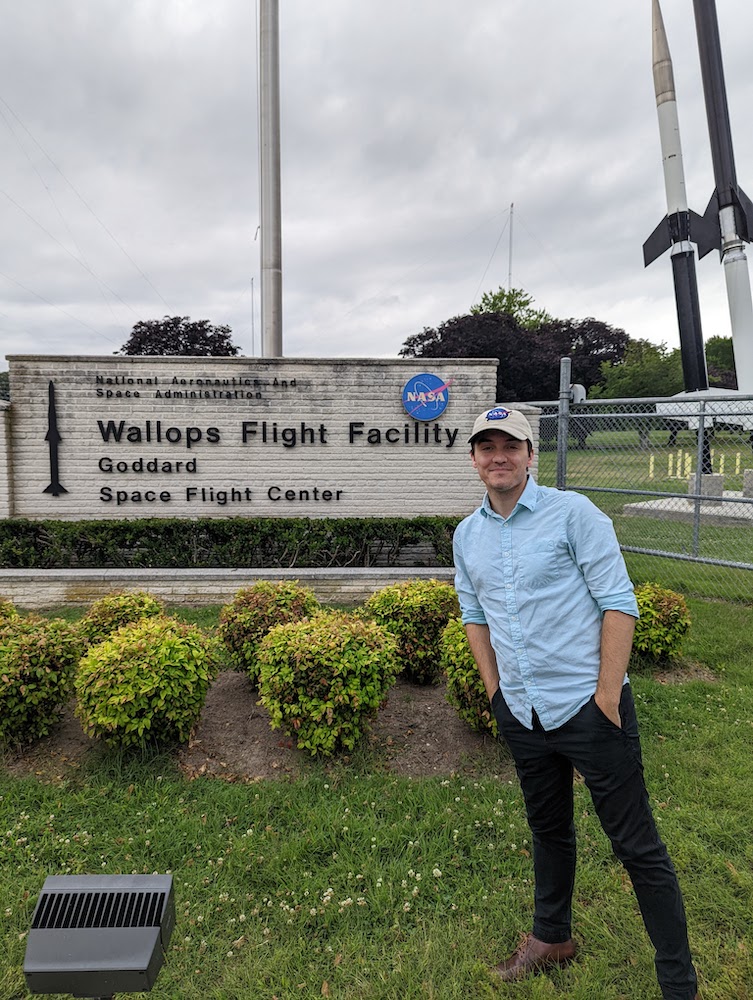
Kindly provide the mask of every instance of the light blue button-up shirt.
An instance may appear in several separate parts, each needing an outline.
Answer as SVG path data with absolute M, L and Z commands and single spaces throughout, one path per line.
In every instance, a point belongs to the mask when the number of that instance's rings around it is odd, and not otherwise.
M 512 713 L 525 726 L 532 729 L 532 708 L 546 730 L 557 728 L 573 717 L 595 692 L 599 672 L 602 614 L 607 610 L 617 610 L 638 618 L 637 604 L 611 520 L 583 495 L 540 486 L 530 477 L 512 513 L 505 519 L 493 511 L 486 495 L 481 507 L 459 524 L 454 534 L 455 583 L 464 623 L 488 625 L 498 667 L 501 691 Z

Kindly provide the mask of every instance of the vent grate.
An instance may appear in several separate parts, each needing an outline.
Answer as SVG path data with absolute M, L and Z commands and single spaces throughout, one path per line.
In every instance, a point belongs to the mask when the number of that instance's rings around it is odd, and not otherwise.
M 133 891 L 78 891 L 68 892 L 42 893 L 33 922 L 33 929 L 75 929 L 159 927 L 166 896 L 165 892 Z

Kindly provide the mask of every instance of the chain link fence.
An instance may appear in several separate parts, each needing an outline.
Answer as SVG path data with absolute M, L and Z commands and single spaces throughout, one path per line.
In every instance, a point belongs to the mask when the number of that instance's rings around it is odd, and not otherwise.
M 541 410 L 538 481 L 544 485 L 581 491 L 612 518 L 634 583 L 652 581 L 688 595 L 753 603 L 753 397 L 734 393 L 713 395 L 709 392 L 682 397 L 600 400 L 573 403 L 568 385 L 557 402 L 532 403 Z

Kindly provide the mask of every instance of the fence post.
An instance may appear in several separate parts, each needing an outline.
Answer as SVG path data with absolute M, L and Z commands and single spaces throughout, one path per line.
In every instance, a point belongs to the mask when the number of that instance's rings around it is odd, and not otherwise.
M 557 430 L 557 453 L 556 488 L 562 490 L 566 489 L 567 473 L 567 455 L 569 431 L 569 415 L 571 396 L 571 358 L 561 358 L 560 365 L 559 404 Z
M 695 482 L 695 491 L 697 497 L 694 503 L 693 532 L 692 552 L 693 556 L 698 556 L 700 549 L 701 500 L 703 475 L 706 471 L 708 462 L 710 472 L 710 456 L 708 438 L 705 426 L 705 400 L 701 399 L 699 403 L 699 418 L 697 436 L 697 448 Z

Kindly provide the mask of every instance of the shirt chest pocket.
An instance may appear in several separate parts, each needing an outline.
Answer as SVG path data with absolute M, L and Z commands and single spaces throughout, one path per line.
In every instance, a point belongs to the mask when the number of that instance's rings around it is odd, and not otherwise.
M 560 565 L 556 543 L 554 539 L 539 538 L 530 540 L 521 546 L 518 565 L 520 578 L 523 586 L 532 590 L 552 585 L 560 579 Z

